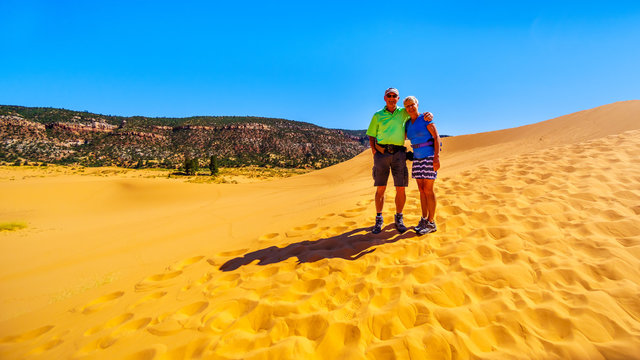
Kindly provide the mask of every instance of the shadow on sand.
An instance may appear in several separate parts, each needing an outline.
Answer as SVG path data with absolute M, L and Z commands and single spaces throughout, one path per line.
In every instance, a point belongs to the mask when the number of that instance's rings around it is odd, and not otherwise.
M 331 237 L 312 241 L 303 241 L 291 244 L 282 248 L 274 246 L 258 250 L 230 260 L 225 263 L 219 269 L 223 271 L 232 271 L 259 259 L 258 265 L 266 265 L 284 261 L 292 257 L 298 257 L 298 263 L 313 262 L 328 258 L 341 258 L 349 260 L 355 260 L 366 254 L 376 251 L 372 247 L 400 240 L 417 236 L 411 229 L 400 235 L 392 224 L 386 226 L 380 234 L 371 234 L 370 227 L 357 229 Z

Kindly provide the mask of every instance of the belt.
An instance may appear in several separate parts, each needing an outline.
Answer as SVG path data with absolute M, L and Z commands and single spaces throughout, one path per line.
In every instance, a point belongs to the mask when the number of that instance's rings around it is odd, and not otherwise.
M 405 151 L 406 151 L 406 148 L 403 146 L 396 145 L 390 144 L 377 144 L 380 146 L 384 148 L 385 149 L 385 153 L 389 153 L 392 154 L 396 152 Z
M 428 142 L 417 144 L 412 144 L 412 148 L 414 149 L 429 146 L 433 146 L 434 144 L 433 138 L 427 141 Z

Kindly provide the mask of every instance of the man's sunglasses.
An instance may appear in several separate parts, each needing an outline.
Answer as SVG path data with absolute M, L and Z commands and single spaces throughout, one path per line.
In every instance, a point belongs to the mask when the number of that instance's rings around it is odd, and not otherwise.
M 399 96 L 395 94 L 387 94 L 386 97 L 391 98 L 396 98 Z

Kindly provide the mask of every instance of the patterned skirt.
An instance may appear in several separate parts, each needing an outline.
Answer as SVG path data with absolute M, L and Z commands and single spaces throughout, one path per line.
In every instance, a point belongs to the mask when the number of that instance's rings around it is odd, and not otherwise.
M 412 177 L 415 179 L 428 179 L 435 180 L 437 177 L 437 171 L 434 170 L 433 166 L 433 162 L 434 156 L 430 156 L 422 159 L 414 159 L 412 167 Z

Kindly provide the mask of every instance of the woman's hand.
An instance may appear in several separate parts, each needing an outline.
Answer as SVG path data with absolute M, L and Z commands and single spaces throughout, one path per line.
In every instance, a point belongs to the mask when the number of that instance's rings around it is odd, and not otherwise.
M 440 163 L 439 156 L 435 156 L 433 160 L 433 165 L 434 171 L 438 171 L 440 167 Z

